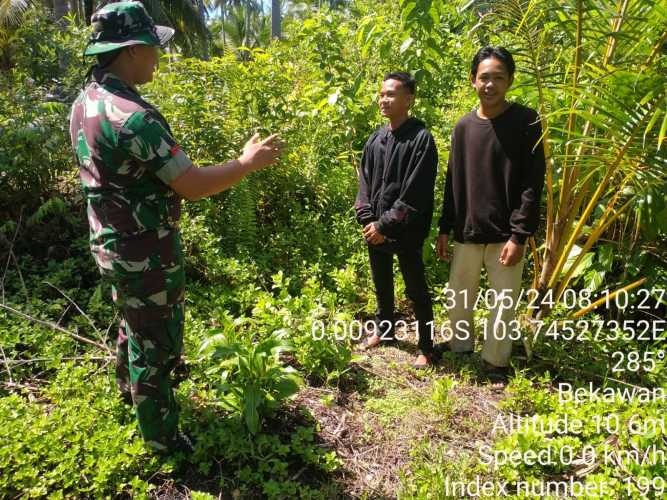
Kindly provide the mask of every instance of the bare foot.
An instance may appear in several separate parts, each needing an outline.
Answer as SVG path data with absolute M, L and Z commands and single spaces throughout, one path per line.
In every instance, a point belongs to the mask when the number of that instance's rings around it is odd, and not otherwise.
M 373 336 L 368 337 L 362 341 L 359 348 L 363 351 L 370 349 L 379 345 L 381 341 L 381 337 L 376 334 L 371 335 Z
M 412 366 L 415 368 L 418 368 L 430 366 L 431 364 L 430 360 L 424 355 L 423 354 L 419 354 L 416 359 Z

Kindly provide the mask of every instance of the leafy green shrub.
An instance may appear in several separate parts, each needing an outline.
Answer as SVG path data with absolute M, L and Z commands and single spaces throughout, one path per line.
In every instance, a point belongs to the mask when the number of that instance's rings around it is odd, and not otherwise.
M 35 4 L 30 12 L 25 15 L 13 34 L 9 46 L 11 65 L 10 71 L 31 78 L 37 86 L 48 86 L 56 98 L 71 98 L 81 85 L 87 68 L 83 62 L 81 55 L 88 36 L 88 27 L 80 25 L 72 18 L 66 18 L 59 22 L 55 20 L 49 11 Z
M 431 396 L 436 409 L 443 418 L 449 418 L 455 409 L 455 400 L 452 396 L 452 391 L 457 384 L 456 378 L 446 376 L 445 377 L 438 379 L 433 382 L 433 386 Z
M 518 464 L 504 463 L 491 468 L 507 481 L 530 480 L 538 481 L 554 477 L 573 477 L 585 484 L 606 484 L 608 488 L 605 498 L 663 498 L 664 478 L 667 473 L 667 465 L 661 457 L 667 452 L 667 446 L 664 440 L 664 421 L 665 401 L 657 397 L 653 401 L 643 402 L 625 400 L 621 398 L 599 398 L 586 387 L 576 400 L 562 402 L 547 383 L 549 379 L 548 375 L 534 382 L 524 377 L 518 377 L 509 385 L 509 396 L 503 403 L 503 408 L 526 416 L 520 428 L 499 437 L 492 449 L 501 453 L 550 451 L 556 459 L 549 463 L 543 459 L 531 464 L 522 461 Z M 601 390 L 609 388 L 632 391 L 636 386 L 616 385 L 610 382 L 600 385 Z
M 56 180 L 61 183 L 66 179 L 73 181 L 74 163 L 69 138 L 69 105 L 83 83 L 83 77 L 87 68 L 81 64 L 80 56 L 85 40 L 84 29 L 71 22 L 66 29 L 56 23 L 42 8 L 34 8 L 12 35 L 7 51 L 11 53 L 12 68 L 0 73 L 0 190 L 3 194 L 0 209 L 14 208 L 22 204 L 36 206 L 47 196 L 61 188 L 60 192 L 72 190 L 56 184 Z
M 317 267 L 312 267 L 310 273 L 312 277 L 308 278 L 302 288 L 295 295 L 290 292 L 291 278 L 285 277 L 282 271 L 273 275 L 273 294 L 264 293 L 259 295 L 258 301 L 252 311 L 253 318 L 258 326 L 269 331 L 280 329 L 288 331 L 294 347 L 294 356 L 298 367 L 309 379 L 319 382 L 324 381 L 328 383 L 335 381 L 347 370 L 352 359 L 349 332 L 345 327 L 337 328 L 337 325 L 348 325 L 353 318 L 351 314 L 337 310 L 337 295 L 322 287 L 317 277 Z
M 544 389 L 549 387 L 551 381 L 550 374 L 547 372 L 535 381 L 521 373 L 517 373 L 510 381 L 506 390 L 509 397 L 501 403 L 501 408 L 521 415 L 533 413 L 547 413 L 553 409 L 556 404 L 555 396 Z
M 189 428 L 193 430 L 198 442 L 193 462 L 198 472 L 208 476 L 212 475 L 222 491 L 238 491 L 242 498 L 290 499 L 294 498 L 309 499 L 337 498 L 336 488 L 328 476 L 339 468 L 340 462 L 334 451 L 323 448 L 317 440 L 318 427 L 309 419 L 304 422 L 302 417 L 280 414 L 266 422 L 270 427 L 253 435 L 248 433 L 245 424 L 238 419 L 224 418 L 209 405 L 207 408 L 190 413 L 193 409 L 185 407 L 183 413 L 183 420 Z M 302 471 L 301 477 L 297 481 L 298 471 Z M 220 475 L 220 463 L 223 468 Z
M 279 354 L 291 351 L 292 347 L 286 339 L 285 332 L 275 332 L 268 337 L 249 344 L 235 339 L 228 331 L 216 334 L 204 342 L 200 351 L 211 353 L 215 365 L 207 371 L 207 375 L 214 375 L 220 378 L 214 385 L 219 395 L 219 403 L 224 407 L 239 411 L 245 421 L 247 428 L 252 434 L 256 434 L 260 428 L 261 418 L 271 415 L 281 404 L 286 399 L 296 393 L 302 381 L 293 368 L 282 364 Z
M 38 203 L 39 199 L 54 190 L 57 179 L 66 172 L 71 171 L 73 162 L 69 149 L 63 146 L 67 144 L 68 114 L 69 106 L 56 102 L 43 102 L 44 96 L 42 90 L 13 81 L 21 88 L 16 99 L 0 91 L 0 190 L 4 194 L 0 205 L 7 209 L 13 204 L 27 203 L 31 205 Z
M 408 467 L 400 473 L 401 482 L 397 494 L 398 499 L 440 500 L 447 498 L 453 498 L 451 484 L 455 482 L 472 483 L 478 478 L 488 479 L 488 475 L 469 453 L 456 450 L 445 445 L 439 445 L 426 438 L 414 446 L 410 454 L 412 460 Z M 451 459 L 456 452 L 456 460 Z
M 31 402 L 23 395 L 13 394 L 0 397 L 0 443 L 0 496 L 14 497 L 20 493 L 29 497 L 43 497 L 49 495 L 82 497 L 98 497 L 123 493 L 145 494 L 150 487 L 142 478 L 159 470 L 157 459 L 150 457 L 138 435 L 134 417 L 115 395 L 112 379 L 105 373 L 99 375 L 96 364 L 84 362 L 75 367 L 72 363 L 65 363 L 45 392 L 42 402 Z

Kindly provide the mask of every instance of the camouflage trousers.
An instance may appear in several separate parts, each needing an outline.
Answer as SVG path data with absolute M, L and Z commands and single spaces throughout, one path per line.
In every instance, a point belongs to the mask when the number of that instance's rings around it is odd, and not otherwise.
M 169 268 L 140 272 L 105 273 L 112 283 L 113 300 L 119 306 L 122 317 L 117 338 L 116 378 L 119 390 L 126 400 L 132 400 L 141 434 L 147 445 L 156 450 L 163 451 L 171 447 L 177 434 L 179 408 L 174 396 L 173 383 L 173 372 L 181 360 L 183 345 L 184 307 L 184 267 L 180 264 Z
M 169 449 L 177 433 L 179 408 L 174 396 L 172 372 L 180 362 L 183 344 L 184 309 L 182 304 L 153 308 L 125 309 L 118 332 L 116 376 L 119 389 L 126 399 L 132 399 L 141 434 L 147 445 L 159 451 Z

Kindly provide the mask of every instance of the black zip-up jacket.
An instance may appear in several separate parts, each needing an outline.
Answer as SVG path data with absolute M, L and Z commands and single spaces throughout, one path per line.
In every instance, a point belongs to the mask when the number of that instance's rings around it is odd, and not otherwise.
M 385 244 L 376 246 L 394 249 L 420 247 L 429 233 L 432 219 L 434 199 L 434 189 L 438 158 L 434 139 L 421 120 L 411 117 L 393 132 L 388 126 L 381 127 L 371 135 L 364 147 L 361 163 L 358 194 L 355 203 L 357 221 L 363 226 L 371 222 L 377 222 L 379 231 L 388 240 Z

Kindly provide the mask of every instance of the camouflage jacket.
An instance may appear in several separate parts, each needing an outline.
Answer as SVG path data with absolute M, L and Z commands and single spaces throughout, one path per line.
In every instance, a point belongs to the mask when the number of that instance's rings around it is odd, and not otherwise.
M 102 274 L 143 272 L 181 264 L 182 256 L 178 226 L 180 215 L 180 198 L 168 185 L 193 165 L 175 141 L 168 125 L 160 113 L 140 97 L 136 90 L 109 72 L 95 68 L 92 79 L 73 104 L 70 120 L 70 132 L 72 144 L 80 170 L 80 177 L 87 204 L 91 249 Z

